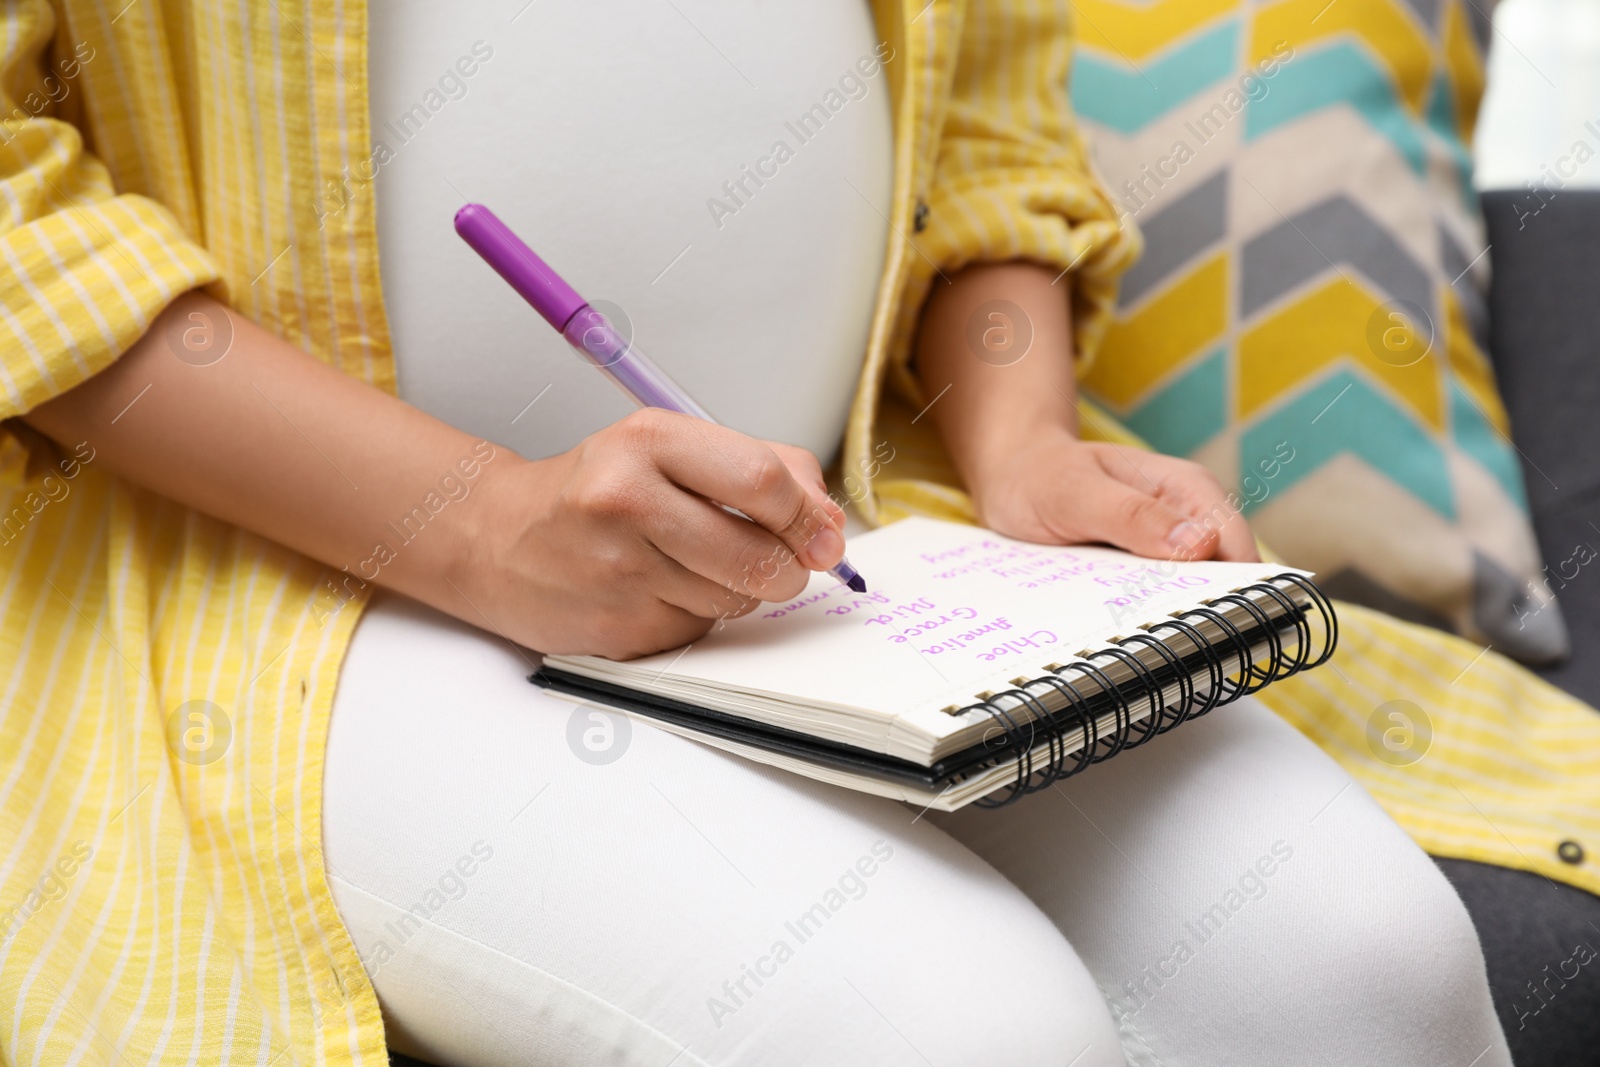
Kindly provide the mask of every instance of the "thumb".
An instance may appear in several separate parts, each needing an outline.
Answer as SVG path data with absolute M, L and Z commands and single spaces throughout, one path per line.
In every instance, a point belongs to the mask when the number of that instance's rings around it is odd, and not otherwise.
M 766 442 L 778 456 L 804 490 L 813 507 L 812 513 L 814 518 L 842 533 L 845 523 L 844 512 L 829 493 L 817 459 L 812 453 L 805 449 L 777 442 Z
M 1111 478 L 1095 480 L 1081 492 L 1074 510 L 1078 512 L 1075 524 L 1088 536 L 1146 557 L 1184 560 L 1211 559 L 1218 548 L 1218 532 L 1194 522 L 1159 499 Z

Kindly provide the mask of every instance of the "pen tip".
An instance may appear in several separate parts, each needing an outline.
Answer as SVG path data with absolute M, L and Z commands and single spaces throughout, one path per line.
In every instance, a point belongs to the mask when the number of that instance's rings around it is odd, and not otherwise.
M 859 593 L 863 593 L 867 591 L 867 586 L 864 579 L 858 574 L 854 574 L 848 581 L 848 587 L 853 591 Z

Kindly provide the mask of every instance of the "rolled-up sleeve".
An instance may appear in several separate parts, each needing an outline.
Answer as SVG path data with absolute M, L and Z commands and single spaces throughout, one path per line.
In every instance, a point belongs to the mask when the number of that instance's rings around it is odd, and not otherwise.
M 166 305 L 186 290 L 215 281 L 219 275 L 212 259 L 163 206 L 143 196 L 117 193 L 105 166 L 88 151 L 78 128 L 53 116 L 72 83 L 61 67 L 84 62 L 83 54 L 47 57 L 54 35 L 55 13 L 45 0 L 16 0 L 0 6 L 0 195 L 0 421 L 13 419 L 103 370 L 137 340 Z M 25 446 L 15 434 L 0 433 L 0 473 L 15 475 L 26 462 Z
M 1096 176 L 1070 108 L 1068 86 L 1074 43 L 1072 5 L 1066 0 L 969 0 L 960 32 L 948 106 L 943 117 L 931 185 L 921 206 L 906 309 L 913 317 L 940 274 L 948 276 L 970 263 L 1025 259 L 1061 271 L 1072 301 L 1076 355 L 1090 361 L 1109 322 L 1118 277 L 1140 252 L 1141 240 L 1131 221 L 1124 223 Z M 910 344 L 902 344 L 896 362 L 903 373 Z M 897 332 L 905 339 L 915 328 L 909 321 Z

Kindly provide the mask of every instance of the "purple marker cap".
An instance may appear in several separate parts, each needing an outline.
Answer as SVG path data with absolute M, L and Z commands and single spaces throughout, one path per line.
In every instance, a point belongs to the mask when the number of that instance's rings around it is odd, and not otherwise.
M 589 304 L 522 241 L 489 208 L 470 202 L 461 208 L 454 217 L 455 231 L 516 291 L 559 332 L 564 332 L 569 321 Z

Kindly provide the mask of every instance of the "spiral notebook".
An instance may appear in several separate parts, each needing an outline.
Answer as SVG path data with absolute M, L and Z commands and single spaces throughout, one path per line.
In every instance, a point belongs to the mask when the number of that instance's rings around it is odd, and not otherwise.
M 1103 547 L 1049 547 L 1017 541 L 971 526 L 914 517 L 851 539 L 849 555 L 870 586 L 857 594 L 819 572 L 800 597 L 722 624 L 692 646 L 628 662 L 549 655 L 531 681 L 573 699 L 620 709 L 697 740 L 816 779 L 941 810 L 1011 802 L 1281 678 L 1323 663 L 1333 652 L 1338 626 L 1331 605 L 1305 573 L 1272 564 L 1158 561 Z

